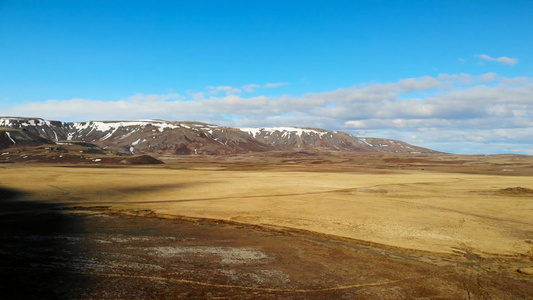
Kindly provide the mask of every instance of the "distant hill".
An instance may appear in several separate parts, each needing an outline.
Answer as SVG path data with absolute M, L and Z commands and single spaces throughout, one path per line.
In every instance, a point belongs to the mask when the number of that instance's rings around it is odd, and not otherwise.
M 314 150 L 337 151 L 360 152 L 371 152 L 424 153 L 436 153 L 436 151 L 411 145 L 404 142 L 389 139 L 375 138 L 365 138 L 355 137 L 347 133 L 340 131 L 331 131 L 322 129 L 287 127 L 266 127 L 262 128 L 241 128 L 240 130 L 246 132 L 262 143 L 274 146 L 279 149 L 286 150 Z
M 68 122 L 52 121 L 34 118 L 0 117 L 0 127 L 23 130 L 39 137 L 57 142 L 64 141 L 81 141 L 95 144 L 106 149 L 131 154 L 145 154 L 158 156 L 167 155 L 189 155 L 193 154 L 212 155 L 224 155 L 254 152 L 277 151 L 324 151 L 369 152 L 424 153 L 438 153 L 433 150 L 415 146 L 400 141 L 377 138 L 365 138 L 355 137 L 345 132 L 320 129 L 292 127 L 232 128 L 197 122 L 180 122 L 157 120 Z

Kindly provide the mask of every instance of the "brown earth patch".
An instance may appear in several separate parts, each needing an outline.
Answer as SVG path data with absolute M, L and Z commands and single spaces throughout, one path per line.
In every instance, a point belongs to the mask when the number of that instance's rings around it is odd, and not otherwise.
M 163 164 L 164 162 L 148 155 L 137 155 L 139 156 L 135 156 L 127 157 L 119 162 L 125 164 L 133 164 L 137 165 L 144 164 Z
M 499 193 L 514 195 L 533 195 L 533 189 L 526 188 L 522 187 L 510 187 L 508 188 L 501 189 L 500 188 Z
M 516 265 L 515 257 L 483 260 L 472 257 L 451 257 L 413 251 L 408 252 L 310 232 L 269 228 L 205 219 L 159 219 L 143 212 L 133 212 L 138 218 L 115 213 L 107 214 L 104 207 L 84 212 L 83 208 L 67 213 L 49 210 L 45 207 L 33 208 L 34 202 L 22 203 L 1 219 L 0 241 L 3 246 L 0 255 L 0 293 L 9 298 L 123 298 L 166 299 L 170 298 L 223 299 L 382 299 L 518 299 L 526 297 L 533 292 L 527 267 L 514 272 L 501 271 L 502 265 Z

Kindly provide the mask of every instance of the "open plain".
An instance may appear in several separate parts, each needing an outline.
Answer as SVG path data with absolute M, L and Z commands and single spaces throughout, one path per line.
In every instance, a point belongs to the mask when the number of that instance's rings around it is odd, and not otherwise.
M 91 164 L 0 164 L 1 223 L 1 293 L 12 297 L 111 298 L 245 298 L 316 299 L 334 298 L 423 299 L 524 299 L 533 297 L 533 157 L 516 155 L 472 156 L 441 154 L 402 154 L 282 152 L 250 155 L 163 157 L 164 165 L 134 166 Z

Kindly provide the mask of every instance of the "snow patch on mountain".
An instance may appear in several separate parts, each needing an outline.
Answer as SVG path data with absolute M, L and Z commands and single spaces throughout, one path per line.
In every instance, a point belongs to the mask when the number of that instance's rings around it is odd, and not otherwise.
M 123 127 L 138 127 L 145 128 L 148 124 L 158 128 L 159 131 L 162 132 L 166 129 L 174 129 L 179 128 L 183 126 L 183 124 L 174 124 L 162 121 L 150 120 L 141 120 L 139 121 L 131 121 L 109 122 L 96 121 L 84 122 L 75 122 L 71 125 L 74 130 L 81 131 L 91 128 L 91 129 L 102 132 L 106 132 L 112 130 L 116 130 Z
M 359 141 L 371 147 L 373 147 L 373 145 L 367 142 L 365 138 L 359 138 Z
M 15 140 L 12 138 L 9 132 L 6 132 L 7 137 L 14 143 L 12 144 L 16 144 Z
M 320 131 L 312 129 L 308 129 L 295 127 L 258 127 L 256 128 L 239 128 L 241 131 L 246 132 L 254 137 L 256 137 L 261 134 L 272 134 L 276 132 L 283 133 L 283 137 L 293 133 L 300 137 L 304 134 L 313 134 L 317 135 L 322 136 L 328 133 L 328 131 Z

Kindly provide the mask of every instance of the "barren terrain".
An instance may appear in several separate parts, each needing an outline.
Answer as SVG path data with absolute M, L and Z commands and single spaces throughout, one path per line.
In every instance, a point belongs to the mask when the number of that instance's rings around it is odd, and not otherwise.
M 328 298 L 521 299 L 533 296 L 533 157 L 512 155 L 490 156 L 462 156 L 442 154 L 330 154 L 278 152 L 261 154 L 217 157 L 199 156 L 162 158 L 166 164 L 148 166 L 0 164 L 0 179 L 2 226 L 1 270 L 5 294 L 19 293 L 36 299 L 41 293 L 71 298 L 217 298 Z M 50 286 L 38 285 L 44 277 Z M 63 287 L 53 282 L 66 282 Z

